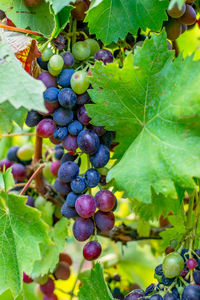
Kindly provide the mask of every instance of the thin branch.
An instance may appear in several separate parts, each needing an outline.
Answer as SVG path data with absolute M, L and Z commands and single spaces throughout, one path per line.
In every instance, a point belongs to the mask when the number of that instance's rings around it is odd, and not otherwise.
M 175 39 L 173 42 L 172 40 L 172 49 L 175 50 L 175 57 L 177 57 L 178 56 L 180 51 L 179 50 L 178 44 L 177 43 Z
M 0 136 L 3 138 L 9 137 L 22 136 L 33 136 L 37 135 L 33 132 L 27 132 L 23 133 L 17 133 L 3 134 Z
M 7 25 L 0 23 L 0 28 L 6 29 L 7 30 L 19 32 L 29 34 L 40 36 L 44 36 L 43 35 L 35 31 L 30 30 L 16 27 Z
M 32 181 L 35 179 L 45 166 L 45 164 L 43 164 L 39 166 L 29 179 L 27 183 L 26 183 L 24 187 L 20 193 L 20 195 L 23 195 L 29 187 Z

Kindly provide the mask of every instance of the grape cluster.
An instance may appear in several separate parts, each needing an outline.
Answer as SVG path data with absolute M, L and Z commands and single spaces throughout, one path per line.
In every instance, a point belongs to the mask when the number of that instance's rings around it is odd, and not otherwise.
M 189 0 L 184 4 L 183 5 L 181 9 L 179 8 L 177 3 L 175 3 L 173 7 L 167 11 L 169 17 L 168 21 L 164 23 L 164 25 L 166 29 L 167 34 L 167 38 L 172 41 L 176 40 L 178 37 L 188 29 L 188 26 L 195 24 L 196 20 L 196 13 L 192 5 L 194 1 Z
M 53 273 L 54 274 L 48 274 L 44 276 L 37 278 L 33 279 L 28 276 L 24 271 L 23 274 L 23 282 L 27 284 L 34 282 L 38 283 L 38 284 L 35 291 L 38 298 L 42 298 L 44 300 L 56 300 L 58 299 L 56 295 L 54 294 L 55 288 L 55 281 L 58 280 L 68 280 L 70 276 L 71 270 L 70 272 L 70 267 L 72 264 L 72 260 L 70 256 L 68 254 L 64 253 L 60 253 L 59 260 L 59 261 Z

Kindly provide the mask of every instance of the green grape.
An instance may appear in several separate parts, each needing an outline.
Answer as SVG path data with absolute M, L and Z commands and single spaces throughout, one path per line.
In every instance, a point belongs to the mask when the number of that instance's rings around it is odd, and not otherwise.
M 105 167 L 98 169 L 99 173 L 102 175 L 107 176 L 109 169 Z
M 46 179 L 50 182 L 54 179 L 54 175 L 52 173 L 50 169 L 51 163 L 52 162 L 47 162 L 46 161 L 45 166 L 43 169 L 43 174 Z
M 76 42 L 72 47 L 72 53 L 75 59 L 81 61 L 85 60 L 89 57 L 91 53 L 90 52 L 90 48 L 88 44 L 84 41 L 78 41 L 80 42 Z
M 43 61 L 47 61 L 53 56 L 53 52 L 51 48 L 46 48 L 42 54 L 42 57 L 41 57 Z
M 180 10 L 177 3 L 175 3 L 173 7 L 169 10 L 167 10 L 168 15 L 173 18 L 179 18 L 185 13 L 186 9 L 186 5 L 184 4 Z
M 38 196 L 35 201 L 35 206 L 38 210 L 39 209 L 45 205 L 46 201 L 46 199 L 41 196 Z
M 57 207 L 56 205 L 55 209 L 54 214 L 56 218 L 61 219 L 62 217 L 61 211 L 60 207 Z
M 83 71 L 78 71 L 73 74 L 71 78 L 71 87 L 76 94 L 84 94 L 82 93 L 86 92 L 90 85 L 88 76 L 87 72 Z
M 64 65 L 64 61 L 62 57 L 63 56 L 61 56 L 57 54 L 56 54 L 52 56 L 51 57 L 48 64 L 51 69 L 51 70 L 56 71 L 61 71 Z
M 33 154 L 34 152 L 34 148 L 30 145 L 23 145 L 22 148 L 21 146 L 17 152 L 17 157 L 21 160 L 27 161 L 32 159 Z
M 163 272 L 166 278 L 173 278 L 179 276 L 181 272 L 184 268 L 184 261 L 182 257 L 179 253 L 175 252 L 171 252 L 173 253 L 168 254 L 165 258 L 163 262 Z
M 85 42 L 88 46 L 90 49 L 90 55 L 93 56 L 94 56 L 94 55 L 100 48 L 100 47 L 97 41 L 93 39 L 86 39 Z
M 50 66 L 48 62 L 48 70 L 51 75 L 56 77 L 57 76 L 60 74 L 61 70 L 57 71 L 53 70 Z

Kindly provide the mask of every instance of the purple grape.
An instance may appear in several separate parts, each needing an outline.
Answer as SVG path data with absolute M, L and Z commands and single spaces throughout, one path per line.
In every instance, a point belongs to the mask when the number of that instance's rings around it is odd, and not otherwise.
M 6 158 L 5 158 L 1 160 L 0 163 L 0 170 L 2 173 L 5 167 L 5 171 L 6 170 L 14 164 Z
M 73 225 L 73 232 L 74 236 L 78 241 L 82 241 L 82 242 L 87 240 L 94 232 L 94 224 L 92 220 L 90 219 L 86 219 L 79 217 L 75 220 L 75 221 Z
M 194 282 L 199 285 L 200 285 L 200 271 L 197 271 L 197 270 L 193 272 L 193 274 Z
M 83 126 L 78 120 L 74 120 L 73 122 L 68 125 L 68 130 L 71 135 L 76 136 L 83 130 Z
M 164 300 L 178 300 L 178 298 L 174 295 L 170 293 L 168 293 L 164 296 Z
M 63 69 L 59 75 L 58 76 L 57 82 L 59 86 L 64 87 L 62 88 L 66 88 L 70 86 L 70 84 L 71 78 L 73 74 L 75 71 L 72 69 Z
M 51 102 L 49 103 L 56 102 L 58 101 L 59 90 L 58 89 L 54 87 L 51 87 L 49 88 L 44 92 L 43 97 L 46 102 Z
M 101 168 L 105 166 L 108 162 L 110 158 L 110 153 L 109 149 L 105 146 L 104 145 L 100 145 L 98 150 L 95 154 L 91 155 L 90 156 L 90 161 L 93 166 L 93 167 L 97 168 Z
M 105 128 L 102 126 L 93 126 L 92 129 L 98 136 L 101 136 L 105 134 L 106 132 Z
M 115 218 L 113 213 L 111 212 L 107 212 L 97 211 L 99 212 L 95 213 L 95 222 L 97 227 L 102 231 L 107 231 L 105 232 L 112 230 L 112 229 L 114 226 L 115 222 Z
M 37 135 L 40 137 L 44 138 L 48 138 L 52 136 L 53 136 L 54 131 L 55 129 L 55 125 L 52 119 L 45 119 L 41 120 L 38 124 L 36 128 Z
M 65 183 L 61 181 L 57 178 L 54 183 L 54 186 L 55 190 L 63 195 L 64 195 L 70 192 L 71 190 L 70 185 L 69 183 Z
M 65 153 L 62 158 L 61 160 L 61 164 L 62 164 L 68 161 L 75 161 L 78 156 L 79 155 L 77 155 L 70 153 Z
M 60 108 L 59 108 L 55 111 L 53 115 L 53 119 L 57 125 L 61 126 L 65 126 L 69 124 L 73 119 L 73 112 L 71 110 L 62 108 L 61 106 Z
M 78 165 L 71 161 L 66 161 L 68 162 L 63 163 L 60 168 L 58 172 L 58 176 L 60 180 L 67 183 L 70 182 L 77 177 L 79 172 L 79 168 Z
M 70 207 L 74 208 L 75 206 L 76 201 L 77 199 L 80 195 L 75 194 L 74 192 L 70 192 L 67 196 L 66 201 L 67 205 Z
M 62 144 L 65 149 L 69 151 L 73 151 L 77 149 L 78 147 L 77 141 L 77 137 L 76 136 L 68 135 L 67 136 L 63 141 Z
M 54 87 L 58 86 L 57 85 L 56 77 L 52 76 L 50 73 L 46 72 L 43 72 L 39 74 L 37 78 L 37 80 L 41 80 L 47 88 Z
M 16 181 L 22 181 L 26 179 L 27 173 L 26 169 L 23 165 L 19 163 L 16 163 L 12 165 L 12 172 L 13 176 Z
M 85 153 L 88 154 L 92 154 L 96 153 L 99 147 L 99 143 L 100 144 L 98 136 L 93 131 L 89 130 L 82 130 L 79 134 L 77 138 L 78 147 Z
M 74 58 L 72 54 L 73 53 L 71 53 L 68 51 L 66 52 L 62 55 L 64 62 L 65 65 L 69 67 L 74 65 Z
M 8 150 L 7 155 L 7 159 L 12 162 L 19 162 L 19 160 L 17 154 L 18 151 L 20 147 L 18 146 L 13 146 Z
M 137 300 L 144 296 L 144 291 L 140 289 L 136 289 L 134 290 L 127 295 L 126 296 L 124 299 L 125 300 Z
M 51 295 L 53 292 L 55 288 L 54 281 L 49 277 L 47 282 L 45 284 L 41 285 L 40 286 L 40 290 L 41 290 L 43 294 L 47 295 Z
M 94 60 L 103 61 L 104 64 L 113 62 L 113 56 L 111 52 L 109 50 L 105 49 L 101 49 L 97 51 L 94 56 Z
M 35 207 L 35 203 L 34 205 L 35 202 L 35 199 L 33 197 L 29 196 L 27 196 L 27 198 L 26 205 L 31 207 Z
M 34 127 L 43 119 L 42 115 L 37 112 L 37 111 L 32 110 L 30 111 L 29 111 L 26 117 L 26 118 L 25 122 L 28 127 Z
M 90 99 L 89 94 L 86 92 L 77 96 L 77 104 L 79 105 L 83 105 L 87 103 L 89 103 Z
M 59 141 L 61 141 L 65 139 L 67 137 L 68 133 L 67 127 L 65 127 L 57 126 L 54 131 L 53 136 L 53 138 Z M 64 153 L 63 151 L 62 149 L 62 153 Z
M 64 50 L 66 46 L 66 39 L 64 35 L 63 34 L 59 34 L 56 38 L 53 39 L 53 42 L 56 48 L 60 50 Z
M 163 300 L 163 297 L 161 295 L 157 294 L 156 294 L 152 296 L 151 295 L 150 300 Z
M 149 295 L 150 294 L 154 291 L 155 287 L 155 284 L 152 284 L 148 286 L 145 291 L 145 296 Z
M 91 261 L 97 259 L 101 254 L 102 248 L 101 250 L 101 245 L 96 241 L 91 241 L 89 242 L 84 246 L 83 251 L 83 255 L 86 260 Z
M 74 193 L 79 194 L 80 194 L 85 190 L 86 186 L 85 179 L 83 177 L 79 176 L 75 178 L 71 183 L 71 188 Z
M 87 186 L 91 188 L 95 187 L 99 184 L 100 180 L 100 175 L 98 171 L 94 169 L 90 168 L 92 169 L 88 169 L 85 174 L 85 179 Z
M 48 112 L 49 113 L 45 113 L 44 115 L 48 115 L 53 114 L 56 110 L 57 109 L 59 108 L 59 103 L 58 101 L 54 102 L 46 102 L 44 99 L 44 104 Z
M 88 125 L 91 119 L 88 115 L 87 110 L 86 112 L 85 106 L 82 106 L 78 108 L 77 113 L 77 117 L 80 122 L 84 125 Z
M 69 207 L 67 204 L 67 202 L 65 202 L 62 207 L 61 210 L 61 214 L 65 217 L 69 219 L 77 217 L 78 215 L 75 209 L 76 208 Z
M 186 286 L 183 292 L 182 296 L 182 300 L 195 300 L 200 299 L 200 286 L 196 285 L 189 285 L 187 286 Z
M 84 218 L 90 218 L 95 212 L 96 208 L 96 204 L 94 198 L 90 195 L 81 195 L 76 201 L 75 206 L 76 210 L 79 215 L 80 216 Z
M 58 171 L 60 167 L 61 164 L 59 160 L 55 160 L 57 161 L 54 161 L 51 163 L 50 170 L 52 174 L 56 177 L 57 177 Z
M 100 211 L 107 212 L 112 211 L 115 205 L 115 201 L 116 199 L 113 193 L 108 190 L 100 190 L 95 196 L 95 198 L 96 204 Z
M 38 59 L 37 57 L 37 62 L 41 69 L 48 71 L 48 61 L 43 61 L 41 57 L 39 57 Z
M 64 154 L 64 149 L 56 149 L 54 155 L 55 159 L 60 160 L 61 160 Z

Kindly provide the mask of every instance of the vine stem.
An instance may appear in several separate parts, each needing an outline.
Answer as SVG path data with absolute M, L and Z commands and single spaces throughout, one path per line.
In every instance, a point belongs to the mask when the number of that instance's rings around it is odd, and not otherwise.
M 33 136 L 37 135 L 33 132 L 27 132 L 23 133 L 17 133 L 3 134 L 0 136 L 3 138 L 9 137 L 22 136 Z
M 43 36 L 43 35 L 35 31 L 30 30 L 16 27 L 7 25 L 0 23 L 0 28 L 12 31 L 20 32 L 23 33 L 30 34 L 38 36 Z
M 72 300 L 74 295 L 74 291 L 76 287 L 78 281 L 79 275 L 82 269 L 85 259 L 83 258 L 79 266 L 79 267 L 76 279 L 74 283 L 73 287 L 71 291 L 71 295 L 70 300 Z

